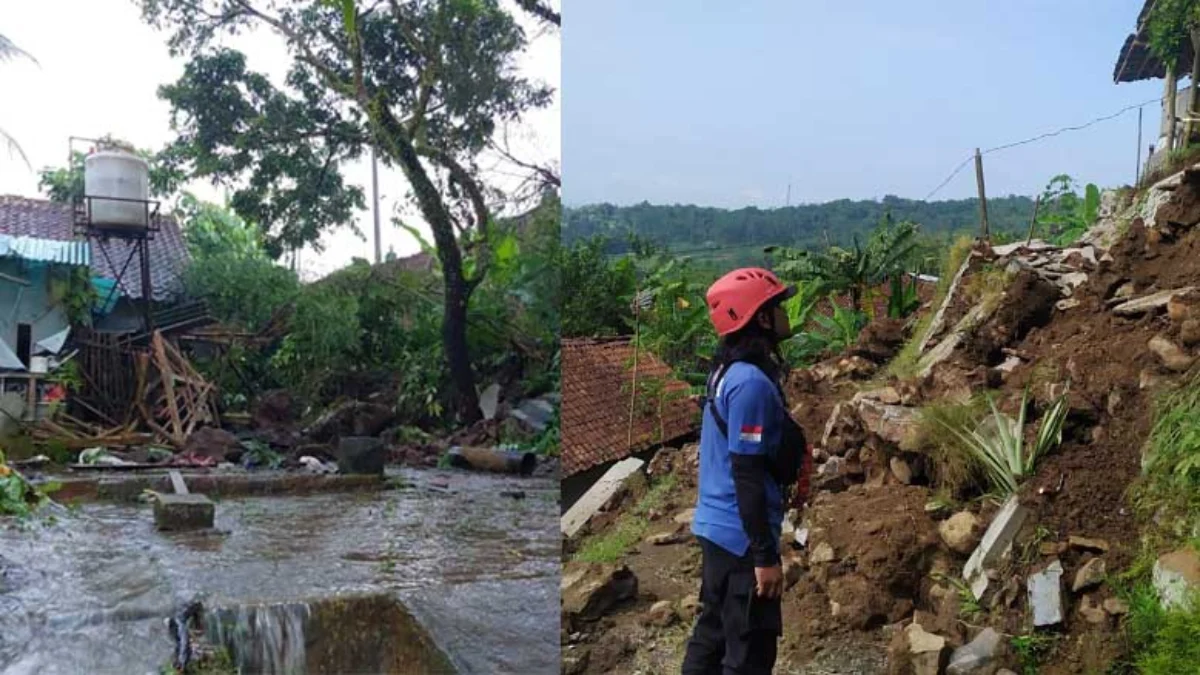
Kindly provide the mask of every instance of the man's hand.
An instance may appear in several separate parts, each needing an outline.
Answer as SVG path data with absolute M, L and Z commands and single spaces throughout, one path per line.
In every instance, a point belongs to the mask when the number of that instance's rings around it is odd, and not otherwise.
M 770 567 L 755 567 L 756 591 L 757 596 L 769 599 L 781 597 L 783 589 L 783 578 L 781 566 L 777 565 Z

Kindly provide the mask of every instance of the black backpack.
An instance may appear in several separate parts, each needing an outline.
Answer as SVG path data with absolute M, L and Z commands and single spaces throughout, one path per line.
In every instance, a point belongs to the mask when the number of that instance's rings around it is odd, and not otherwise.
M 787 493 L 790 488 L 795 485 L 803 497 L 807 498 L 807 474 L 811 465 L 807 442 L 803 430 L 787 411 L 787 399 L 779 383 L 770 378 L 775 386 L 784 407 L 784 423 L 780 446 L 774 455 L 767 455 L 768 472 L 784 494 L 784 502 L 788 502 Z M 710 374 L 706 386 L 704 405 L 710 411 L 717 426 L 725 437 L 729 438 L 728 424 L 718 411 L 715 403 L 718 386 L 732 363 L 720 366 Z M 752 365 L 757 365 L 749 361 L 743 361 Z

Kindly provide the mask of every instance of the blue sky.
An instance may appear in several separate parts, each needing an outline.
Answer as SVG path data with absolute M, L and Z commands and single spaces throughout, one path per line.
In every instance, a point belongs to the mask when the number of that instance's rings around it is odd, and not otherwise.
M 888 194 L 921 199 L 978 146 L 986 148 L 1084 122 L 1161 95 L 1162 80 L 1115 85 L 1111 76 L 1121 43 L 1133 27 L 1142 0 L 907 0 L 903 2 L 800 0 L 595 0 L 572 3 L 564 11 L 562 42 L 562 166 L 565 203 L 690 203 L 724 207 L 783 206 L 790 176 L 792 203 L 881 197 Z M 1132 183 L 1137 155 L 1137 110 L 1087 129 L 984 157 L 988 195 L 1035 194 L 1052 175 L 1063 172 L 1103 187 Z M 974 196 L 974 172 L 968 166 L 935 199 Z M 1144 107 L 1143 148 L 1156 140 L 1160 112 L 1157 103 Z

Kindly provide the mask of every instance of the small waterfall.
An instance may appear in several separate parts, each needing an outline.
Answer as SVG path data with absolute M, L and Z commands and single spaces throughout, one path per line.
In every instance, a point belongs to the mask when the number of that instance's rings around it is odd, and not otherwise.
M 208 640 L 227 648 L 239 672 L 269 675 L 304 675 L 307 670 L 306 641 L 306 625 L 311 614 L 311 607 L 306 603 L 280 603 L 272 604 L 244 605 L 228 608 L 214 608 L 207 613 L 204 622 Z

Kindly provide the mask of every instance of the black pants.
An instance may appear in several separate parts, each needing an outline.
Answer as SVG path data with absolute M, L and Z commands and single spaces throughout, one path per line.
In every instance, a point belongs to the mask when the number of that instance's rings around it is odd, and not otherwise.
M 782 632 L 780 599 L 769 600 L 755 596 L 754 566 L 749 552 L 740 558 L 704 538 L 699 538 L 702 549 L 702 584 L 700 594 L 702 610 L 688 643 L 682 669 L 682 675 L 770 675 L 776 660 L 778 639 Z

